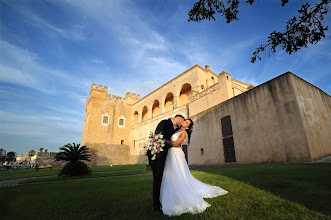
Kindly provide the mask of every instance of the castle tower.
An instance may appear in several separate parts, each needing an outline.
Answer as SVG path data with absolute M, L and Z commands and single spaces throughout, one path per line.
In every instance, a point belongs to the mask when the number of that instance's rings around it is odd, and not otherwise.
M 224 71 L 223 71 L 219 74 L 218 79 L 218 81 L 220 85 L 220 93 L 224 100 L 226 100 L 232 98 L 234 96 L 233 92 L 233 88 L 231 76 L 230 74 Z
M 90 96 L 87 100 L 86 105 L 86 111 L 82 144 L 83 145 L 99 143 L 122 145 L 129 144 L 131 119 L 131 113 L 132 105 L 140 99 L 140 96 L 135 94 L 127 93 L 124 99 L 113 95 L 107 94 L 108 87 L 100 85 L 92 84 L 90 92 Z

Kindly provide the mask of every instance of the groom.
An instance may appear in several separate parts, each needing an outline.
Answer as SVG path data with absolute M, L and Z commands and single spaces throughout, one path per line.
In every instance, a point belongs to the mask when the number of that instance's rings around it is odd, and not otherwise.
M 160 193 L 161 184 L 162 180 L 165 163 L 168 150 L 171 146 L 169 145 L 165 145 L 164 150 L 164 152 L 152 163 L 151 164 L 151 159 L 149 157 L 149 162 L 151 166 L 153 173 L 153 207 L 155 212 L 162 212 L 161 208 L 161 204 L 159 199 Z M 159 133 L 161 132 L 164 137 L 165 140 L 170 140 L 171 136 L 175 133 L 175 128 L 179 126 L 184 120 L 184 117 L 181 115 L 176 115 L 175 117 L 164 120 L 161 121 L 158 125 L 155 131 L 155 133 Z

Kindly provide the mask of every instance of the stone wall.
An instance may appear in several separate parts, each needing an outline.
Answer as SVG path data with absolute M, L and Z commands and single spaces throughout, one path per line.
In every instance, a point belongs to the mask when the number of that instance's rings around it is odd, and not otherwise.
M 86 143 L 86 146 L 90 149 L 91 155 L 91 163 L 87 164 L 91 166 L 102 165 L 114 165 L 129 164 L 146 163 L 147 159 L 148 158 L 144 155 L 140 155 L 132 156 L 132 153 L 129 145 L 119 145 L 100 143 Z
M 312 161 L 318 159 L 327 155 L 331 155 L 331 97 L 327 94 L 321 90 L 300 78 L 293 75 L 290 76 L 292 81 L 303 126 L 305 131 L 306 137 L 308 144 L 311 157 Z
M 50 164 L 54 166 L 64 166 L 66 162 L 62 161 L 55 161 L 55 157 L 57 153 L 55 152 L 38 152 L 37 155 L 35 163 L 38 165 L 43 165 Z
M 312 159 L 302 122 L 301 117 L 291 79 L 296 76 L 290 73 L 286 73 L 276 78 L 209 109 L 203 112 L 197 114 L 192 117 L 195 123 L 190 146 L 188 152 L 189 164 L 194 165 L 203 165 L 224 164 L 223 138 L 222 133 L 221 119 L 226 116 L 230 116 L 232 125 L 236 162 L 240 164 L 246 163 L 312 161 Z M 202 154 L 201 148 L 204 149 Z

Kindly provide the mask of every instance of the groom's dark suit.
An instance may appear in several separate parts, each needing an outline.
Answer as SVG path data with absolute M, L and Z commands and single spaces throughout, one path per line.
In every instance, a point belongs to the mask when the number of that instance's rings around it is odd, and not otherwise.
M 160 195 L 160 190 L 163 174 L 165 163 L 166 158 L 168 151 L 168 149 L 172 146 L 168 145 L 165 145 L 164 150 L 157 160 L 152 163 L 151 164 L 150 162 L 153 173 L 153 205 L 154 209 L 157 209 L 161 207 L 161 204 L 159 199 Z M 165 140 L 170 140 L 171 137 L 175 132 L 174 126 L 171 119 L 167 119 L 169 120 L 162 120 L 158 125 L 155 131 L 155 133 L 157 133 L 161 132 L 164 137 Z M 149 162 L 151 161 L 149 157 Z

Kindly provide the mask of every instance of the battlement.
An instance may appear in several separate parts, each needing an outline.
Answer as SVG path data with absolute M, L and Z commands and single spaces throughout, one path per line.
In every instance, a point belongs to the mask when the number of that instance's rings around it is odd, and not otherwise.
M 107 86 L 97 85 L 93 83 L 91 87 L 91 91 L 94 90 L 100 91 L 103 92 L 107 92 L 108 88 Z
M 124 101 L 124 99 L 122 97 L 109 94 L 107 94 L 107 99 L 113 100 L 114 101 L 118 101 L 116 100 L 120 101 Z
M 116 102 L 125 102 L 129 104 L 132 104 L 140 100 L 140 95 L 135 93 L 127 92 L 124 98 L 119 96 L 108 94 L 107 93 L 108 88 L 107 86 L 97 85 L 93 83 L 91 87 L 90 97 L 98 97 L 98 98 L 110 100 Z M 88 103 L 88 100 L 87 101 Z
M 131 98 L 139 100 L 140 99 L 140 95 L 138 94 L 133 93 L 129 92 L 127 92 L 125 96 L 125 98 Z

